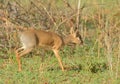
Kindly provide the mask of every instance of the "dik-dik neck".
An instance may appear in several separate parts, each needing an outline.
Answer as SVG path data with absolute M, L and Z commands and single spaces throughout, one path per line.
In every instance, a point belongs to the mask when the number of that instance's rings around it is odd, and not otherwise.
M 64 45 L 66 45 L 71 42 L 71 37 L 69 35 L 67 36 L 63 39 Z

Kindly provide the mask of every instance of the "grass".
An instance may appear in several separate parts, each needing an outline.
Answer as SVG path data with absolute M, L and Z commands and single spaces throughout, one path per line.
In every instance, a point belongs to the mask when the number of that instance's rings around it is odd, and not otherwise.
M 51 51 L 47 52 L 46 52 L 43 63 L 41 60 L 41 56 L 37 55 L 36 55 L 33 53 L 29 54 L 29 56 L 28 58 L 27 56 L 22 58 L 22 62 L 23 68 L 22 72 L 18 72 L 18 68 L 15 56 L 14 54 L 8 59 L 0 59 L 0 84 L 40 84 L 119 84 L 119 77 L 118 79 L 114 79 L 114 81 L 112 81 L 110 76 L 106 58 L 104 53 L 102 49 L 101 50 L 100 56 L 98 59 L 97 54 L 97 44 L 95 47 L 95 45 L 96 44 L 86 44 L 90 46 L 82 46 L 84 47 L 77 46 L 73 48 L 66 46 L 63 49 L 60 53 L 65 69 L 66 67 L 66 72 L 62 72 L 58 64 L 58 62 L 54 55 Z M 32 56 L 31 58 L 30 56 L 31 54 Z M 93 49 L 93 45 L 94 45 L 94 47 Z
M 96 56 L 89 56 L 89 54 L 84 52 L 84 51 L 86 52 L 84 49 L 85 47 L 80 48 L 80 47 L 77 46 L 75 50 L 70 55 L 70 50 L 68 50 L 66 49 L 68 48 L 70 49 L 70 47 L 65 47 L 66 48 L 62 51 L 66 51 L 66 53 L 61 52 L 60 51 L 64 66 L 66 68 L 66 72 L 62 72 L 58 64 L 57 60 L 54 55 L 50 56 L 48 56 L 52 54 L 51 53 L 47 53 L 47 57 L 46 55 L 45 58 L 44 62 L 41 62 L 41 60 L 40 56 L 27 57 L 23 57 L 22 60 L 23 70 L 22 72 L 18 72 L 18 69 L 17 62 L 16 62 L 14 54 L 13 53 L 13 58 L 8 60 L 1 59 L 0 62 L 0 84 L 38 84 L 99 84 L 108 83 L 110 82 L 109 71 L 106 64 L 106 60 L 102 57 L 98 59 Z M 81 51 L 82 49 L 83 51 L 82 53 Z M 78 53 L 77 55 L 76 52 L 78 52 Z
M 120 26 L 119 21 L 120 23 L 119 16 L 120 18 L 119 9 L 119 4 L 120 4 L 119 0 L 95 0 L 89 1 L 91 0 L 84 0 L 86 1 L 80 0 L 82 1 L 81 5 L 85 4 L 85 7 L 82 13 L 80 20 L 81 21 L 80 25 L 83 25 L 83 33 L 82 33 L 84 37 L 84 46 L 78 46 L 72 47 L 66 46 L 60 51 L 60 55 L 62 59 L 64 67 L 65 67 L 66 71 L 62 72 L 60 68 L 57 60 L 53 53 L 54 52 L 48 51 L 44 53 L 46 55 L 40 55 L 42 54 L 38 53 L 43 51 L 37 49 L 33 52 L 29 54 L 25 57 L 22 57 L 22 72 L 18 72 L 18 67 L 15 55 L 12 50 L 12 52 L 11 52 L 9 47 L 0 48 L 0 57 L 6 57 L 9 59 L 0 59 L 0 84 L 120 84 L 120 65 L 119 58 L 120 60 L 119 53 L 120 50 L 119 31 Z M 69 13 L 64 10 L 70 11 L 68 7 L 63 6 L 63 1 L 59 0 L 58 2 L 56 1 L 51 4 L 58 3 L 53 6 L 52 11 L 59 12 L 57 9 L 59 9 L 63 11 L 61 12 L 69 15 Z M 29 6 L 30 4 L 29 0 L 25 0 L 25 3 L 21 3 L 22 5 L 20 6 L 25 6 L 25 8 L 29 13 Z M 77 1 L 71 0 L 71 4 L 73 8 L 76 7 Z M 4 37 L 5 42 L 5 46 L 7 45 L 11 46 L 14 42 L 14 41 L 7 44 L 8 39 L 7 37 L 7 41 Z M 37 12 L 35 13 L 34 13 L 38 19 L 39 15 L 42 17 L 36 8 Z M 45 7 L 48 4 L 45 0 L 41 2 L 46 4 Z M 42 63 L 41 56 L 44 56 L 44 60 Z M 34 12 L 34 7 L 32 7 L 32 11 Z M 25 11 L 23 8 L 22 10 L 18 12 Z M 109 60 L 110 56 L 112 59 L 112 61 Z M 29 14 L 25 17 L 29 18 Z M 62 24 L 63 28 L 64 30 L 64 24 L 63 26 Z M 85 30 L 86 32 L 84 36 L 84 34 Z M 107 35 L 108 33 L 108 38 L 106 37 Z M 32 14 L 30 17 L 32 18 Z M 3 30 L 4 32 L 5 34 L 5 30 Z M 43 12 L 41 13 L 44 13 L 44 9 Z M 29 22 L 33 22 L 33 19 L 32 21 Z M 0 42 L 2 43 L 1 39 Z M 90 3 L 93 2 L 95 3 Z M 100 4 L 102 3 L 103 5 Z

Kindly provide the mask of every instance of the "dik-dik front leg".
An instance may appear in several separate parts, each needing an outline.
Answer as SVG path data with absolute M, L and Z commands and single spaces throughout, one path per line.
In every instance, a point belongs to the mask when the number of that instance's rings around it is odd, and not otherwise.
M 59 55 L 59 50 L 53 49 L 53 51 L 57 59 L 62 70 L 63 72 L 64 70 L 63 64 Z
M 20 57 L 28 53 L 32 50 L 32 48 L 26 49 L 25 50 L 22 46 L 21 48 L 19 48 L 15 51 L 16 55 L 16 59 L 18 63 L 18 71 L 22 71 L 22 67 L 20 58 L 22 58 Z

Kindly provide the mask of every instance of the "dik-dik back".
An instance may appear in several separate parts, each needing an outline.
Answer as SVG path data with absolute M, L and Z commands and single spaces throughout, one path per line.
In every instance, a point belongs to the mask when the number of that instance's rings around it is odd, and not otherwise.
M 40 46 L 44 47 L 55 48 L 53 47 L 57 46 L 55 47 L 59 49 L 63 42 L 62 38 L 60 36 L 53 32 L 49 32 L 41 30 L 28 30 L 26 31 L 20 32 L 19 34 L 20 40 L 23 45 L 23 47 L 27 49 L 28 48 L 32 48 L 36 46 Z

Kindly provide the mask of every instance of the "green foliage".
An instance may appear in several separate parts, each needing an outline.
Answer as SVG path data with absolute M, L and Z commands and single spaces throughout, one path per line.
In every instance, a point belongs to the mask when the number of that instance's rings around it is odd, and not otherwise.
M 69 54 L 71 48 L 65 47 L 63 51 L 66 52 L 63 54 L 61 50 L 61 54 L 65 69 L 68 71 L 62 72 L 58 64 L 57 59 L 53 56 L 55 55 L 50 56 L 51 54 L 52 53 L 47 53 L 47 57 L 46 55 L 45 58 L 44 62 L 39 61 L 42 59 L 38 56 L 28 57 L 22 58 L 23 71 L 22 72 L 18 72 L 18 67 L 16 62 L 15 59 L 6 60 L 2 59 L 1 58 L 0 65 L 0 83 L 3 84 L 7 83 L 8 84 L 24 84 L 22 83 L 29 84 L 46 84 L 44 83 L 51 84 L 71 84 L 69 83 L 76 84 L 84 84 L 82 83 L 89 84 L 100 84 L 105 82 L 107 83 L 109 78 L 108 75 L 109 75 L 106 61 L 103 56 L 99 58 L 97 58 L 93 53 L 93 56 L 90 56 L 87 52 L 86 46 L 81 47 L 77 46 L 76 45 L 75 51 Z
M 85 26 L 88 34 L 85 38 L 83 46 L 78 45 L 74 46 L 65 46 L 65 47 L 61 49 L 60 53 L 61 59 L 62 57 L 63 64 L 66 70 L 65 72 L 62 72 L 60 68 L 57 60 L 52 51 L 48 51 L 42 52 L 42 50 L 38 50 L 29 54 L 25 57 L 22 57 L 22 72 L 18 72 L 18 65 L 16 61 L 16 58 L 14 53 L 10 53 L 10 48 L 4 47 L 0 48 L 0 84 L 119 84 L 120 82 L 120 73 L 119 57 L 117 57 L 118 53 L 118 43 L 118 38 L 116 38 L 120 35 L 115 34 L 118 32 L 112 32 L 112 36 L 110 33 L 107 33 L 111 35 L 111 40 L 113 35 L 114 40 L 114 44 L 112 40 L 111 43 L 113 47 L 112 48 L 112 69 L 113 74 L 111 77 L 110 72 L 111 74 L 108 61 L 109 62 L 106 55 L 107 51 L 103 38 L 101 42 L 105 45 L 101 46 L 99 41 L 102 39 L 99 39 L 100 33 L 105 31 L 104 27 L 109 26 L 107 27 L 112 28 L 114 26 L 115 22 L 119 22 L 119 19 L 116 17 L 120 17 L 119 12 L 118 14 L 116 13 L 120 10 L 113 10 L 119 3 L 115 3 L 119 0 L 80 0 L 82 1 L 82 5 L 85 4 L 85 9 L 83 10 L 81 15 L 82 15 L 88 18 L 87 22 L 84 18 L 79 19 L 81 20 L 81 24 Z M 31 6 L 29 0 L 19 0 L 21 5 L 25 10 L 21 9 L 24 11 L 29 11 Z M 63 9 L 63 1 L 61 0 L 55 0 L 52 2 L 56 8 L 53 8 L 55 12 L 57 8 Z M 100 17 L 99 22 L 97 15 L 101 15 L 100 11 L 101 7 L 102 9 L 106 9 L 110 10 L 108 12 L 112 10 L 113 11 L 108 14 L 110 15 L 106 14 L 102 16 L 102 20 Z M 36 19 L 42 18 L 42 16 L 38 12 L 34 12 L 33 16 L 35 15 L 36 20 L 32 20 L 33 24 L 37 24 Z M 77 1 L 73 0 L 68 0 L 72 5 L 76 7 Z M 43 0 L 42 3 L 46 3 L 52 1 L 50 0 Z M 107 17 L 108 24 L 110 25 L 105 24 L 104 21 Z M 42 57 L 44 52 L 44 59 L 42 63 L 41 59 L 41 55 Z M 40 51 L 43 54 L 35 54 L 35 53 Z M 96 3 L 98 3 L 97 5 L 101 5 L 102 5 L 99 10 L 99 6 L 97 6 L 96 7 Z M 45 18 L 44 13 L 45 15 L 43 8 L 42 9 L 42 13 Z M 115 26 L 119 28 L 120 24 L 119 23 L 115 24 L 118 26 Z M 7 59 L 1 58 L 6 56 L 9 58 Z M 14 42 L 12 43 L 10 40 L 9 45 L 13 44 Z M 33 15 L 29 16 L 31 14 L 29 14 L 27 18 L 27 19 Z M 1 3 L 6 2 L 1 0 L 0 0 Z M 36 7 L 35 6 L 36 9 L 31 11 L 33 11 L 37 10 L 38 11 Z M 65 11 L 68 8 L 64 8 Z M 28 23 L 31 23 L 31 19 L 29 20 L 30 22 Z M 64 30 L 65 27 L 62 25 Z M 112 24 L 112 19 L 114 19 Z M 3 42 L 1 41 L 0 41 L 1 44 Z M 95 5 L 94 6 L 93 3 L 94 2 Z M 102 35 L 103 37 L 106 35 Z M 92 6 L 88 6 L 91 5 L 92 3 Z M 14 1 L 16 0 L 11 0 Z M 36 0 L 31 0 L 34 1 Z M 114 15 L 115 12 L 116 14 Z M 96 18 L 98 19 L 93 19 Z M 32 57 L 29 56 L 31 55 Z

